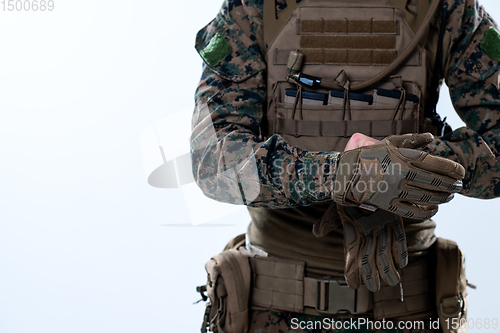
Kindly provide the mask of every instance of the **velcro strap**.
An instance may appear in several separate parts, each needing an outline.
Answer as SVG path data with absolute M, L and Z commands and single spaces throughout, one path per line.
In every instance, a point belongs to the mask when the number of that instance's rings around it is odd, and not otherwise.
M 318 284 L 317 279 L 309 278 L 306 277 L 304 280 L 304 306 L 309 307 L 316 307 L 317 297 L 316 298 L 317 293 L 316 292 Z
M 416 120 L 397 120 L 393 121 L 371 120 L 328 121 L 311 121 L 290 119 L 278 118 L 276 124 L 276 133 L 281 134 L 297 136 L 324 137 L 349 137 L 356 133 L 362 133 L 368 136 L 377 137 L 385 137 L 385 136 L 402 134 L 414 132 L 416 127 Z
M 398 54 L 396 50 L 384 50 L 380 49 L 370 50 L 360 49 L 356 50 L 348 49 L 302 48 L 301 50 L 304 54 L 304 59 L 303 64 L 313 64 L 336 65 L 342 64 L 347 65 L 389 65 L 397 58 Z M 287 65 L 288 59 L 291 49 L 274 49 L 274 65 Z M 416 56 L 411 56 L 405 64 L 405 66 L 421 66 L 421 60 L 419 52 Z

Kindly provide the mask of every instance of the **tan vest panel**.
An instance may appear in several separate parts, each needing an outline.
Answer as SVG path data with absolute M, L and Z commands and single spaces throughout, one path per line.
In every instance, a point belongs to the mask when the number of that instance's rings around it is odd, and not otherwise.
M 407 102 L 398 104 L 399 100 L 393 98 L 394 104 L 366 103 L 357 103 L 353 101 L 347 105 L 331 95 L 329 90 L 303 87 L 303 91 L 308 91 L 328 94 L 324 105 L 312 105 L 302 98 L 302 103 L 293 104 L 293 98 L 286 97 L 286 89 L 298 89 L 295 84 L 287 82 L 287 62 L 290 51 L 298 49 L 305 54 L 302 72 L 313 76 L 332 79 L 336 77 L 341 70 L 345 71 L 350 82 L 364 81 L 375 76 L 396 59 L 412 41 L 415 35 L 400 9 L 395 7 L 387 0 L 369 1 L 331 1 L 303 0 L 299 6 L 295 8 L 275 38 L 269 44 L 266 59 L 268 67 L 267 80 L 267 89 L 268 106 L 266 122 L 264 128 L 264 137 L 280 133 L 288 143 L 310 151 L 342 151 L 351 135 L 360 132 L 379 139 L 389 135 L 418 132 L 423 122 L 423 104 L 425 100 L 427 77 L 425 50 L 419 45 L 405 63 L 391 75 L 402 77 L 404 92 L 418 97 L 418 103 Z M 361 93 L 374 96 L 375 88 L 399 91 L 392 80 L 388 78 L 375 86 L 355 93 Z

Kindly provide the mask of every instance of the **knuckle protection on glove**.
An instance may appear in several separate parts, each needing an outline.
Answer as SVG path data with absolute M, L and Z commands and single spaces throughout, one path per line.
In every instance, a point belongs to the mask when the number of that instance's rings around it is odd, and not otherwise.
M 435 205 L 448 202 L 453 198 L 450 194 L 459 192 L 462 188 L 462 184 L 460 180 L 465 174 L 464 168 L 456 162 L 413 149 L 396 147 L 388 138 L 381 144 L 358 148 L 341 154 L 337 165 L 336 172 L 334 195 L 334 202 L 345 205 L 369 205 L 384 209 L 404 217 L 416 219 L 423 219 L 431 217 L 438 210 L 433 208 L 428 210 L 422 208 L 420 204 Z M 404 140 L 399 138 L 393 142 L 401 144 Z M 405 202 L 409 205 L 399 205 Z
M 411 165 L 417 168 L 435 173 L 444 176 L 449 177 L 455 180 L 460 180 L 464 178 L 465 174 L 465 170 L 463 166 L 451 160 L 425 153 L 423 153 L 420 159 L 411 163 Z
M 398 198 L 393 200 L 391 210 L 393 213 L 404 217 L 421 220 L 430 218 L 435 215 L 438 211 L 438 207 L 437 205 L 417 203 L 412 203 Z
M 372 233 L 364 237 L 366 241 L 360 252 L 361 256 L 360 266 L 360 270 L 363 281 L 368 290 L 373 292 L 380 289 L 380 283 L 378 270 L 376 264 L 376 249 L 377 237 Z
M 391 286 L 397 285 L 400 280 L 400 276 L 395 266 L 395 262 L 398 260 L 393 256 L 392 247 L 392 237 L 390 237 L 388 229 L 385 228 L 380 231 L 379 240 L 377 254 L 377 265 L 379 273 L 383 280 L 387 282 Z
M 406 190 L 402 190 L 397 198 L 420 204 L 440 204 L 448 202 L 455 197 L 453 193 L 444 192 L 428 190 L 423 189 L 409 185 L 402 187 Z
M 368 290 L 374 292 L 380 289 L 380 278 L 392 286 L 400 283 L 400 276 L 398 269 L 406 266 L 408 261 L 406 238 L 401 218 L 396 215 L 380 209 L 374 213 L 368 213 L 358 208 L 340 206 L 339 210 L 344 229 L 344 248 L 346 253 L 345 272 L 346 281 L 350 287 L 356 289 L 360 282 L 360 277 Z M 355 237 L 351 234 L 355 232 Z
M 431 133 L 408 133 L 410 134 L 396 135 L 390 136 L 384 139 L 393 145 L 393 146 L 403 148 L 409 148 L 413 149 L 422 147 L 428 144 L 433 141 L 434 137 Z

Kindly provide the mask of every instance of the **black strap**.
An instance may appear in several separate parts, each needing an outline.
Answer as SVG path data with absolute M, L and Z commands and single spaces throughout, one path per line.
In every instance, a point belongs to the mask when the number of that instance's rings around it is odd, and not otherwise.
M 431 85 L 430 91 L 430 95 L 427 101 L 424 113 L 424 116 L 432 121 L 432 125 L 436 126 L 438 129 L 438 134 L 442 136 L 442 135 L 446 134 L 447 129 L 449 126 L 446 122 L 446 118 L 442 120 L 436 109 L 439 98 L 439 90 L 440 74 L 442 69 L 441 62 L 442 55 L 443 51 L 443 46 L 444 34 L 446 27 L 446 22 L 448 18 L 445 12 L 444 8 L 442 8 L 441 15 L 441 23 L 439 35 L 438 47 L 435 60 L 434 73 Z M 436 1 L 442 1 L 440 0 L 433 0 Z

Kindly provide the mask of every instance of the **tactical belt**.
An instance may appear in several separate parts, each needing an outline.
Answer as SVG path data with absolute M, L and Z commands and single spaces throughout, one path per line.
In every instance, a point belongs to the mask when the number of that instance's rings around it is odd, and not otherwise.
M 354 314 L 365 314 L 373 310 L 374 319 L 399 317 L 422 312 L 432 311 L 434 300 L 431 296 L 428 270 L 425 260 L 419 260 L 409 264 L 402 272 L 402 287 L 404 294 L 402 298 L 400 286 L 391 287 L 383 284 L 380 291 L 373 293 L 369 292 L 364 286 L 356 290 L 350 289 L 342 279 L 318 279 L 304 276 L 306 262 L 272 257 L 255 256 L 250 258 L 252 274 L 252 288 L 251 305 L 255 307 L 317 315 Z

